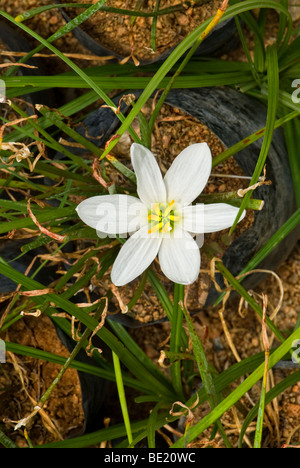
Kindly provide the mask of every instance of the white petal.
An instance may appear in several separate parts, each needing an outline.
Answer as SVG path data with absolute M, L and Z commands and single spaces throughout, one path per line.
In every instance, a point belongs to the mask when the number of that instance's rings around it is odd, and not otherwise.
M 131 157 L 132 163 L 137 179 L 137 192 L 140 198 L 147 207 L 150 208 L 152 203 L 166 202 L 166 189 L 160 169 L 154 156 L 148 149 L 143 146 L 136 143 L 133 143 L 131 147 Z
M 178 227 L 170 237 L 163 238 L 159 253 L 159 260 L 162 271 L 169 279 L 176 283 L 187 285 L 193 283 L 197 278 L 199 273 L 201 260 L 200 259 L 200 251 L 195 241 L 189 233 Z
M 214 204 L 196 204 L 198 205 L 184 207 L 183 212 L 183 228 L 194 233 L 210 233 L 222 230 L 231 227 L 235 219 L 239 209 L 236 207 L 223 203 L 218 203 Z M 246 211 L 244 211 L 240 219 L 241 220 L 245 217 Z
M 149 267 L 149 266 L 155 258 L 158 252 L 161 242 L 161 238 L 150 237 L 148 234 L 148 226 L 142 228 L 131 236 L 122 247 L 113 265 L 111 276 L 112 282 L 117 286 L 122 286 L 133 280 Z
M 148 211 L 144 204 L 138 199 L 134 197 L 121 194 L 115 194 L 113 195 L 109 195 L 97 196 L 89 198 L 80 203 L 76 209 L 80 218 L 88 225 L 103 233 L 110 234 L 125 233 L 135 231 L 147 223 L 147 217 Z
M 177 204 L 185 205 L 189 204 L 201 193 L 205 186 L 209 177 L 211 171 L 212 161 L 211 153 L 209 147 L 205 142 L 191 145 L 183 150 L 175 159 L 166 174 L 164 179 L 167 191 L 167 198 L 168 202 L 175 200 Z

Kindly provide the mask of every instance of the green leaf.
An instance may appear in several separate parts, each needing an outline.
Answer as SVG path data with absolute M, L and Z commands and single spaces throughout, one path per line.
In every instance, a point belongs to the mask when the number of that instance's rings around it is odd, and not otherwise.
M 267 60 L 268 82 L 268 103 L 266 127 L 265 133 L 261 150 L 255 169 L 250 182 L 249 186 L 256 184 L 263 170 L 270 146 L 272 141 L 274 128 L 275 128 L 276 115 L 278 102 L 279 90 L 279 77 L 277 53 L 275 45 L 267 47 Z M 245 208 L 247 202 L 252 194 L 253 190 L 248 191 L 243 199 L 236 218 L 230 230 L 229 235 L 231 235 L 237 224 Z
M 288 388 L 294 385 L 299 381 L 300 375 L 300 370 L 297 370 L 277 384 L 270 390 L 266 393 L 265 402 L 266 405 L 270 403 L 273 399 L 277 397 L 282 393 Z M 238 446 L 241 448 L 244 435 L 249 425 L 254 419 L 257 415 L 259 410 L 259 403 L 257 403 L 249 412 L 246 417 L 243 423 L 240 433 Z
M 300 208 L 300 168 L 299 147 L 300 123 L 298 119 L 294 119 L 294 120 L 286 122 L 284 126 L 284 131 L 286 144 L 289 158 L 292 177 L 293 181 L 294 191 L 297 207 Z
M 9 438 L 0 430 L 0 444 L 1 444 L 6 448 L 18 448 L 18 446 Z

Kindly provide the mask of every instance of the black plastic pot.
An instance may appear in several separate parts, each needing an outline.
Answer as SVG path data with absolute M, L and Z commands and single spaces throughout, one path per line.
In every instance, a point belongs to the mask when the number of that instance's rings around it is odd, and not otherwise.
M 16 270 L 24 274 L 36 255 L 48 252 L 41 248 L 35 249 L 29 252 L 25 253 L 22 257 L 18 258 L 21 253 L 22 246 L 29 242 L 29 240 L 14 239 L 10 240 L 1 240 L 0 247 L 0 257 L 12 266 Z M 50 284 L 56 277 L 53 268 L 42 268 L 35 277 L 35 279 L 43 284 Z M 16 289 L 16 283 L 5 276 L 1 274 L 1 263 L 0 265 L 0 294 L 14 292 Z M 34 270 L 41 264 L 37 261 L 34 265 Z
M 274 134 L 267 161 L 267 179 L 272 181 L 271 185 L 259 187 L 255 192 L 255 197 L 265 200 L 264 209 L 255 213 L 255 219 L 253 225 L 233 242 L 226 251 L 222 259 L 224 264 L 235 277 L 292 214 L 295 208 L 292 188 L 293 186 L 283 134 L 281 129 L 276 129 Z M 226 147 L 230 147 L 234 144 L 265 126 L 266 118 L 266 107 L 259 102 L 230 88 L 201 88 L 189 90 L 172 90 L 167 97 L 166 104 L 179 108 L 200 120 L 213 131 Z M 94 137 L 102 135 L 102 139 L 92 141 L 100 147 L 117 131 L 120 122 L 109 108 L 100 108 L 89 115 L 83 122 L 84 127 L 77 127 L 78 131 L 85 135 L 87 129 L 90 136 Z M 257 268 L 261 268 L 275 270 L 285 259 L 291 251 L 299 236 L 299 230 L 295 230 L 282 241 L 264 260 Z M 262 138 L 234 156 L 245 175 L 252 176 L 260 151 Z M 133 328 L 146 326 L 145 324 L 123 314 L 113 315 L 112 319 L 118 321 L 124 325 Z M 261 282 L 266 275 L 259 273 L 247 276 L 243 281 L 244 287 L 248 289 L 253 288 Z M 213 285 L 209 292 L 204 308 L 214 303 L 219 295 Z M 217 275 L 217 279 L 222 287 L 222 275 Z M 140 91 L 136 91 L 136 96 L 140 96 Z M 150 325 L 158 322 L 146 323 Z M 126 112 L 125 105 L 122 111 Z
M 27 39 L 20 33 L 20 29 L 12 25 L 8 24 L 4 21 L 0 19 L 0 39 L 5 45 L 9 51 L 18 52 L 29 52 L 34 48 Z M 35 68 L 28 68 L 20 66 L 18 69 L 17 74 L 23 76 L 33 76 L 48 75 L 43 62 L 37 58 L 32 58 L 26 64 L 37 67 Z M 49 90 L 46 92 L 41 91 L 22 96 L 22 98 L 33 105 L 38 104 L 42 104 L 50 106 L 53 105 L 53 92 Z M 16 56 L 14 60 L 18 61 L 21 57 Z
M 214 29 L 196 51 L 194 55 L 197 56 L 219 56 L 236 48 L 239 42 L 237 31 L 234 18 L 230 18 L 217 25 Z M 73 30 L 74 35 L 80 43 L 94 54 L 100 56 L 114 56 L 120 60 L 124 59 L 125 57 L 106 46 L 101 43 L 101 38 L 95 38 L 86 32 L 85 33 L 84 24 L 82 27 L 78 27 Z M 159 56 L 152 60 L 139 60 L 141 65 L 144 65 L 159 62 L 165 60 L 177 46 L 174 46 L 163 53 Z M 71 20 L 65 8 L 61 8 L 62 15 L 67 23 Z M 61 0 L 57 0 L 57 3 L 65 3 Z M 130 58 L 129 62 L 134 63 Z

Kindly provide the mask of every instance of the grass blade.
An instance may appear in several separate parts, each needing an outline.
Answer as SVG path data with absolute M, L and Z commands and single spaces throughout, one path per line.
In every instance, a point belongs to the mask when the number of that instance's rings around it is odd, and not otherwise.
M 123 383 L 122 372 L 120 364 L 120 361 L 117 355 L 113 352 L 112 354 L 117 386 L 119 398 L 125 426 L 129 445 L 132 443 L 132 433 L 130 423 L 124 388 Z
M 288 388 L 294 385 L 299 381 L 300 375 L 300 370 L 297 370 L 277 384 L 270 390 L 266 393 L 265 400 L 265 405 L 269 404 L 271 401 L 283 392 Z M 246 417 L 240 432 L 238 445 L 240 449 L 242 446 L 242 441 L 245 433 L 249 425 L 257 415 L 259 410 L 259 403 L 257 403 L 249 412 Z
M 258 416 L 255 434 L 254 444 L 254 448 L 261 448 L 262 435 L 263 429 L 263 423 L 265 407 L 265 400 L 267 381 L 268 371 L 269 357 L 270 351 L 269 342 L 266 329 L 266 323 L 265 323 L 267 303 L 267 296 L 263 295 L 263 309 L 262 332 L 262 339 L 265 350 L 265 363 L 263 377 L 261 393 L 259 404 L 258 412 Z
M 268 106 L 266 128 L 263 142 L 259 157 L 249 185 L 251 186 L 256 184 L 262 172 L 272 140 L 275 125 L 279 91 L 279 78 L 277 52 L 274 45 L 267 48 L 267 59 L 268 81 Z M 231 235 L 235 228 L 245 208 L 247 202 L 252 194 L 253 190 L 249 190 L 244 197 L 235 220 L 230 230 L 229 235 Z
M 4 446 L 2 447 L 9 448 L 18 448 L 18 446 L 9 438 L 0 430 L 0 444 Z

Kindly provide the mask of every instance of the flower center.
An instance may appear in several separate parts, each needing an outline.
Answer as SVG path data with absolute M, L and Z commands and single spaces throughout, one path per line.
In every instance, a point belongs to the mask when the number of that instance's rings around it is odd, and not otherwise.
M 178 212 L 174 209 L 174 205 L 175 201 L 173 200 L 170 204 L 164 203 L 156 203 L 152 205 L 151 209 L 148 213 L 148 220 L 150 228 L 148 234 L 156 232 L 165 233 L 173 231 L 175 223 L 180 219 Z

